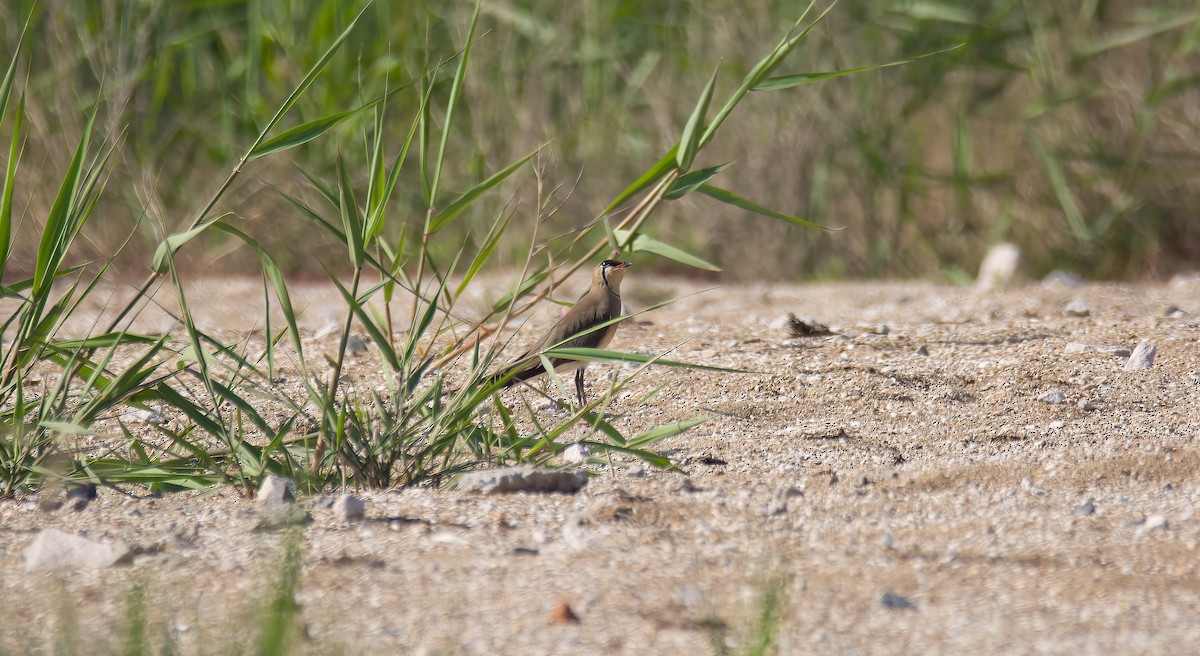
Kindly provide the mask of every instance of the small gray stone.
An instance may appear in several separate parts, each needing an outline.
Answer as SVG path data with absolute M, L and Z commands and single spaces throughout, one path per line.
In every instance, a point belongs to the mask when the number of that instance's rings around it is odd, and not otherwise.
M 1152 367 L 1156 354 L 1156 346 L 1147 340 L 1142 340 L 1135 348 L 1124 368 L 1126 371 L 1131 371 L 1148 369 Z
M 342 522 L 350 522 L 361 520 L 365 515 L 365 505 L 362 500 L 351 494 L 342 494 L 337 498 L 333 504 L 332 509 L 338 520 Z
M 352 335 L 348 337 L 346 345 L 347 353 L 354 355 L 360 355 L 368 353 L 368 344 L 364 338 L 358 335 Z
M 1174 305 L 1169 305 L 1164 310 L 1164 316 L 1168 318 L 1178 319 L 1179 318 L 1185 318 L 1189 316 L 1188 312 Z
M 38 533 L 26 547 L 23 553 L 26 571 L 51 570 L 73 567 L 106 567 L 131 561 L 131 554 L 128 546 L 120 542 L 108 543 L 101 543 L 76 534 L 68 533 L 55 529 L 44 529 Z
M 1089 516 L 1094 514 L 1096 510 L 1093 499 L 1089 498 L 1074 509 L 1073 514 L 1080 516 Z
M 1068 316 L 1081 318 L 1090 316 L 1090 308 L 1082 299 L 1074 299 L 1067 304 L 1064 309 L 1064 313 Z
M 277 506 L 294 503 L 296 497 L 296 487 L 294 481 L 275 476 L 267 476 L 262 482 L 257 493 L 256 499 L 262 506 Z
M 1050 404 L 1055 404 L 1055 405 L 1064 403 L 1067 399 L 1066 395 L 1061 390 L 1053 390 L 1044 392 L 1037 397 L 1039 401 Z
M 1074 288 L 1082 286 L 1085 282 L 1083 278 L 1074 273 L 1060 270 L 1055 270 L 1045 276 L 1041 281 L 1041 285 L 1046 288 Z
M 913 603 L 904 597 L 889 591 L 884 593 L 881 598 L 881 604 L 886 608 L 894 610 L 916 610 L 917 606 Z
M 487 494 L 518 492 L 554 492 L 575 493 L 587 483 L 587 476 L 584 472 L 542 470 L 529 467 L 512 467 L 468 472 L 458 477 L 455 488 L 463 491 Z
M 920 345 L 916 351 L 916 354 L 922 356 L 929 356 L 929 349 L 924 345 Z
M 645 476 L 645 471 L 643 466 L 639 464 L 634 464 L 627 468 L 625 472 L 625 477 L 638 478 Z

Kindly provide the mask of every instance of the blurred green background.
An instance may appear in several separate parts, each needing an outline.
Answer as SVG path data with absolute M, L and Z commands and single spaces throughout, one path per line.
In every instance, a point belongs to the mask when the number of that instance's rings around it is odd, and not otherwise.
M 1081 0 L 944 2 L 843 0 L 779 73 L 814 72 L 884 63 L 963 44 L 961 48 L 913 63 L 749 98 L 697 165 L 737 162 L 716 181 L 761 204 L 842 230 L 823 232 L 776 222 L 692 195 L 666 205 L 647 231 L 722 266 L 726 279 L 880 277 L 969 280 L 988 246 L 1003 240 L 1019 245 L 1032 276 L 1063 268 L 1090 278 L 1155 278 L 1194 268 L 1200 253 L 1200 21 L 1194 0 Z M 13 53 L 26 16 L 33 16 L 17 90 L 26 94 L 25 152 L 17 182 L 31 200 L 18 216 L 45 216 L 56 189 L 72 155 L 89 108 L 100 98 L 99 129 L 121 143 L 104 196 L 84 235 L 95 255 L 111 254 L 134 234 L 116 269 L 132 276 L 144 276 L 148 255 L 163 232 L 185 227 L 302 75 L 361 7 L 356 2 L 297 0 L 10 0 L 0 5 L 0 53 Z M 587 223 L 674 143 L 711 72 L 719 70 L 717 97 L 725 95 L 796 19 L 804 5 L 776 0 L 616 0 L 485 2 L 461 110 L 447 154 L 446 187 L 460 191 L 538 147 L 544 201 L 560 208 L 537 233 L 544 239 Z M 351 108 L 413 79 L 463 46 L 473 2 L 379 0 L 290 118 L 288 126 Z M 255 161 L 216 212 L 234 212 L 292 275 L 321 275 L 316 262 L 329 247 L 273 190 L 312 196 L 296 166 L 328 177 L 339 151 L 361 177 L 368 171 L 362 124 L 369 112 L 285 156 Z M 517 215 L 495 262 L 517 266 L 523 258 L 536 212 L 536 181 L 531 168 L 456 224 L 456 242 L 472 244 L 507 206 Z M 254 256 L 208 236 L 184 255 L 185 265 L 232 273 L 256 271 Z M 419 231 L 424 217 L 420 180 L 407 172 L 396 192 L 388 231 Z M 387 129 L 401 142 L 420 100 L 415 88 L 391 96 Z M 37 232 L 25 229 L 8 266 L 14 276 L 31 266 Z M 444 108 L 448 85 L 439 86 L 433 104 Z

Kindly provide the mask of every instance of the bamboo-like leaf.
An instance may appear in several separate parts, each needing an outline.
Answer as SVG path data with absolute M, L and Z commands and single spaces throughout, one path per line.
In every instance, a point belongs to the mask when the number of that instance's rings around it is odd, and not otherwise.
M 790 33 L 781 40 L 774 50 L 756 64 L 746 76 L 741 84 L 714 116 L 707 126 L 700 140 L 700 148 L 710 141 L 732 111 L 753 88 L 769 76 L 773 70 L 779 66 L 799 43 L 803 41 L 814 28 L 820 23 L 837 3 L 832 1 L 807 27 L 795 34 Z M 815 5 L 816 0 L 811 1 L 793 27 L 793 31 L 805 21 L 809 13 Z
M 20 157 L 20 134 L 24 115 L 25 101 L 22 93 L 15 116 L 8 160 L 6 165 L 2 192 L 0 192 L 0 280 L 2 280 L 9 257 L 9 252 L 11 244 L 12 220 L 12 206 L 17 165 Z M 7 95 L 6 89 L 0 100 L 6 99 Z M 0 118 L 4 112 L 0 110 Z
M 59 266 L 78 229 L 74 222 L 79 218 L 77 205 L 83 174 L 83 162 L 90 145 L 91 135 L 96 113 L 97 103 L 89 117 L 80 141 L 47 217 L 39 244 L 34 274 L 33 295 L 44 297 L 56 275 Z
M 493 222 L 462 280 L 456 288 L 455 295 L 460 297 L 497 247 L 500 239 L 505 232 L 515 213 L 515 209 L 499 217 Z
M 518 160 L 475 186 L 460 196 L 435 215 L 429 226 L 428 233 L 432 234 L 443 228 L 456 218 L 482 194 L 502 182 L 539 152 L 540 148 Z
M 912 63 L 925 58 L 954 51 L 966 45 L 961 43 L 954 46 L 883 64 L 854 68 L 825 72 L 802 73 L 768 78 L 757 84 L 752 88 L 756 91 L 766 91 L 786 89 L 848 75 Z
M 633 448 L 645 447 L 662 440 L 682 433 L 709 420 L 711 417 L 704 416 L 662 425 L 629 439 L 627 445 Z
M 366 110 L 377 106 L 384 102 L 387 97 L 414 84 L 411 82 L 407 84 L 392 90 L 356 108 L 350 110 L 339 112 L 307 122 L 289 129 L 270 139 L 263 142 L 252 149 L 247 156 L 247 160 L 254 160 L 278 152 L 290 149 L 316 139 L 332 128 L 348 118 Z
M 92 429 L 88 426 L 73 422 L 61 421 L 44 420 L 38 423 L 43 427 L 63 435 L 87 435 L 92 434 Z
M 761 206 L 727 190 L 710 185 L 703 184 L 696 188 L 698 192 L 725 203 L 765 216 L 782 220 L 805 227 L 827 229 L 819 224 L 793 216 L 777 212 Z
M 676 200 L 693 192 L 701 185 L 728 167 L 732 163 L 726 163 L 690 172 L 679 177 L 662 196 L 668 200 Z
M 611 443 L 591 441 L 580 441 L 580 444 L 584 445 L 597 452 L 604 452 L 609 451 L 631 455 L 643 461 L 665 470 L 677 469 L 667 457 L 647 451 Z
M 630 253 L 643 252 L 651 253 L 693 267 L 713 271 L 721 271 L 719 267 L 680 249 L 652 238 L 643 234 L 638 234 L 629 242 L 629 231 L 623 229 L 614 231 L 619 244 L 625 244 L 625 250 Z
M 360 322 L 380 350 L 381 354 L 393 371 L 401 371 L 401 362 L 395 351 L 391 348 L 390 343 L 382 331 L 364 310 L 362 303 L 358 301 L 333 273 L 327 270 L 329 277 L 341 294 L 355 316 Z
M 339 214 L 341 218 L 343 231 L 346 237 L 350 262 L 356 270 L 362 267 L 365 255 L 365 249 L 362 219 L 343 159 L 339 153 L 336 162 L 336 166 L 339 182 Z
M 750 371 L 738 369 L 680 362 L 633 353 L 627 353 L 604 349 L 577 347 L 567 348 L 551 348 L 543 352 L 544 356 L 574 361 L 617 363 L 633 362 L 638 363 L 646 363 L 651 362 L 656 365 L 668 366 L 728 373 L 755 373 Z
M 246 156 L 247 160 L 264 142 L 267 135 L 283 118 L 313 83 L 347 39 L 363 15 L 372 4 L 372 0 L 368 0 L 356 16 L 350 22 L 310 69 L 300 84 L 295 87 L 289 96 L 263 128 L 259 135 L 248 150 Z
M 225 213 L 211 220 L 179 233 L 170 235 L 159 243 L 152 258 L 151 269 L 158 273 L 165 273 L 169 267 L 168 257 L 177 252 L 181 247 L 207 230 L 222 223 L 227 218 L 233 213 Z
M 713 95 L 717 74 L 716 68 L 703 90 L 686 124 L 680 139 L 677 160 L 678 170 L 685 172 L 689 171 L 700 146 L 700 139 L 704 126 L 704 119 Z
M 604 214 L 610 213 L 631 197 L 655 184 L 672 171 L 676 170 L 676 160 L 679 146 L 678 142 L 663 155 L 664 156 L 624 190 L 606 207 Z
M 441 138 L 436 159 L 434 164 L 428 197 L 430 207 L 436 207 L 437 195 L 445 154 L 465 79 L 472 48 L 475 37 L 482 0 L 477 0 L 471 20 L 466 39 L 466 45 L 461 53 L 447 102 L 446 115 L 443 122 Z

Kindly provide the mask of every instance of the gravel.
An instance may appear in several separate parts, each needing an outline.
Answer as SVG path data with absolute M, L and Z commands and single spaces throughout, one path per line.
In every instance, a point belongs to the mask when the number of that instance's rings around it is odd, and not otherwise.
M 1177 654 L 1200 642 L 1200 515 L 1200 404 L 1196 404 L 1200 341 L 1193 318 L 1165 319 L 1163 307 L 1200 308 L 1200 285 L 1037 285 L 986 291 L 916 282 L 746 286 L 699 293 L 709 283 L 663 280 L 646 273 L 628 277 L 622 295 L 631 312 L 672 296 L 682 300 L 622 325 L 611 347 L 748 370 L 740 375 L 656 366 L 636 378 L 611 401 L 611 423 L 627 437 L 699 415 L 711 418 L 696 428 L 653 445 L 685 471 L 663 471 L 614 452 L 592 460 L 587 484 L 571 494 L 494 494 L 430 488 L 353 492 L 371 512 L 358 522 L 306 521 L 307 510 L 326 518 L 328 500 L 301 496 L 292 504 L 301 521 L 264 526 L 258 504 L 227 489 L 158 495 L 105 488 L 78 512 L 44 512 L 28 497 L 0 503 L 0 598 L 4 599 L 0 652 L 53 652 L 60 617 L 71 611 L 80 644 L 117 644 L 128 624 L 131 581 L 144 591 L 148 637 L 169 636 L 177 653 L 238 652 L 278 574 L 289 535 L 303 537 L 297 584 L 298 650 L 305 653 L 478 653 L 577 654 L 713 653 L 715 641 L 731 653 L 749 652 L 772 590 L 777 590 L 780 613 L 774 640 L 778 653 L 998 653 Z M 40 531 L 51 529 L 130 549 L 128 565 L 72 569 L 69 579 L 26 572 L 24 552 Z M 193 290 L 196 320 L 256 339 L 253 308 L 261 301 L 261 281 L 224 280 Z M 341 300 L 335 288 L 301 285 L 292 292 L 306 336 L 316 332 Z M 789 312 L 834 327 L 888 325 L 887 336 L 860 329 L 841 338 L 800 338 L 770 323 Z M 375 348 L 343 372 L 354 389 L 385 391 L 383 368 Z M 1159 357 L 1141 374 L 1126 372 L 1116 351 L 1142 339 L 1154 344 Z M 483 290 L 511 289 L 511 280 L 496 278 L 457 300 L 460 313 L 483 306 Z M 85 454 L 91 439 L 124 445 L 115 417 L 78 443 Z M 536 313 L 510 348 L 551 323 L 555 308 Z M 515 411 L 539 396 L 518 386 L 500 396 Z M 296 398 L 304 398 L 301 376 L 278 357 L 279 369 Z M 139 321 L 170 328 L 174 319 L 150 306 Z M 1092 309 L 1084 321 L 1062 311 L 1076 298 Z M 313 343 L 315 358 L 335 347 L 340 331 Z M 559 439 L 564 444 L 602 439 L 580 428 Z M 1052 405 L 1035 399 L 1056 390 L 1070 402 Z M 1070 351 L 1070 343 L 1113 348 Z

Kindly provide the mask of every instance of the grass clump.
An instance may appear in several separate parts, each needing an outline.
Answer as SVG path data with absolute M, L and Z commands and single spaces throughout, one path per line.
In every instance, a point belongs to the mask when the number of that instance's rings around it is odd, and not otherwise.
M 603 251 L 655 255 L 689 267 L 714 268 L 704 259 L 646 233 L 652 217 L 664 204 L 698 196 L 793 225 L 813 227 L 807 220 L 769 209 L 715 183 L 729 165 L 705 163 L 705 153 L 732 113 L 751 93 L 777 91 L 879 67 L 838 70 L 816 76 L 781 72 L 784 62 L 828 15 L 811 5 L 768 53 L 753 65 L 723 102 L 718 101 L 716 72 L 698 95 L 674 145 L 612 200 L 594 221 L 563 239 L 538 242 L 536 228 L 552 212 L 539 189 L 533 242 L 511 292 L 474 319 L 463 316 L 458 303 L 485 269 L 519 213 L 508 208 L 484 223 L 480 242 L 455 247 L 453 228 L 481 216 L 478 204 L 527 170 L 541 148 L 480 172 L 464 171 L 452 134 L 462 116 L 473 51 L 483 39 L 478 5 L 458 48 L 427 65 L 413 79 L 362 78 L 364 103 L 299 122 L 293 111 L 323 83 L 373 5 L 367 4 L 344 25 L 261 127 L 214 191 L 179 229 L 164 233 L 150 261 L 151 274 L 106 322 L 94 317 L 83 339 L 60 335 L 86 299 L 93 299 L 119 252 L 88 266 L 71 265 L 76 238 L 101 201 L 120 137 L 94 141 L 96 102 L 53 205 L 44 218 L 24 217 L 42 235 L 32 277 L 5 283 L 4 291 L 19 307 L 3 327 L 13 338 L 3 360 L 0 409 L 3 413 L 2 495 L 35 489 L 50 476 L 79 482 L 144 485 L 155 491 L 231 485 L 250 495 L 267 474 L 287 476 L 313 492 L 335 486 L 374 487 L 438 483 L 459 470 L 515 462 L 545 464 L 563 448 L 560 438 L 577 425 L 599 436 L 583 442 L 599 452 L 618 452 L 666 468 L 670 462 L 649 450 L 655 442 L 696 426 L 704 417 L 689 418 L 627 436 L 606 408 L 616 392 L 648 365 L 692 366 L 655 357 L 593 349 L 550 349 L 546 357 L 642 365 L 591 403 L 545 422 L 528 404 L 515 414 L 495 399 L 500 385 L 486 375 L 497 355 L 499 331 L 529 312 Z M 356 171 L 339 146 L 332 172 L 299 168 L 310 191 L 300 195 L 279 187 L 276 196 L 293 219 L 338 244 L 344 257 L 320 263 L 345 304 L 338 340 L 325 376 L 312 370 L 286 278 L 273 252 L 241 226 L 235 210 L 218 211 L 249 168 L 337 136 L 341 126 L 356 126 L 365 167 Z M 181 255 L 201 241 L 218 235 L 254 255 L 267 307 L 261 349 L 225 341 L 200 328 L 190 302 Z M 11 57 L 0 95 L 0 121 L 8 120 L 12 135 L 0 224 L 4 244 L 15 243 L 12 202 L 21 147 L 24 94 L 8 114 L 21 48 Z M 387 388 L 348 391 L 341 382 L 353 325 L 361 329 L 380 356 Z M 132 326 L 160 288 L 174 297 L 176 329 L 156 335 L 133 333 Z M 154 404 L 173 418 L 149 431 L 129 429 L 120 413 Z M 275 382 L 281 359 L 298 368 L 300 394 L 285 392 Z M 393 202 L 398 189 L 419 189 L 422 209 L 415 216 Z M 34 393 L 25 381 L 43 369 L 54 384 Z M 88 447 L 67 449 L 67 436 L 92 434 Z M 452 369 L 466 381 L 451 390 L 445 376 Z M 392 113 L 411 109 L 398 133 Z M 114 422 L 125 447 L 113 448 Z M 272 324 L 272 305 L 284 321 Z

